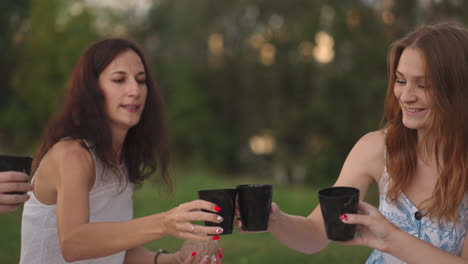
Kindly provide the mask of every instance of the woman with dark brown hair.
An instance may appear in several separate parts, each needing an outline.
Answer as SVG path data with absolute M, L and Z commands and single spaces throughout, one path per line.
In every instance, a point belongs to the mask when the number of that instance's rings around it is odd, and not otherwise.
M 168 173 L 169 159 L 169 145 L 165 127 L 163 100 L 159 88 L 152 78 L 152 74 L 140 48 L 134 43 L 124 39 L 113 38 L 101 40 L 91 45 L 80 58 L 72 73 L 63 108 L 47 127 L 34 161 L 33 191 L 29 192 L 30 200 L 25 203 L 22 222 L 21 263 L 63 263 L 82 260 L 78 263 L 181 263 L 178 252 L 171 254 L 162 254 L 143 249 L 143 244 L 168 236 L 198 241 L 217 240 L 223 228 L 194 225 L 192 221 L 222 222 L 222 218 L 212 212 L 221 210 L 217 205 L 199 200 L 186 203 L 168 211 L 132 220 L 133 211 L 132 204 L 133 186 L 140 183 L 158 170 L 165 183 L 171 189 L 171 180 Z M 199 263 L 220 263 L 220 258 L 205 258 Z M 182 263 L 192 263 L 195 252 Z
M 369 133 L 360 139 L 351 151 L 334 186 L 351 186 L 360 189 L 360 198 L 364 199 L 370 183 L 378 184 L 380 195 L 379 210 L 364 202 L 359 203 L 359 214 L 344 214 L 339 217 L 343 223 L 358 224 L 359 236 L 343 243 L 347 245 L 364 245 L 375 249 L 366 263 L 468 263 L 468 243 L 464 243 L 467 235 L 468 213 L 468 30 L 449 24 L 440 24 L 429 26 L 423 26 L 392 44 L 389 54 L 389 81 L 385 103 L 386 126 L 381 130 Z M 314 253 L 326 247 L 329 242 L 326 234 L 321 211 L 318 206 L 308 217 L 289 215 L 282 212 L 277 205 L 273 203 L 269 231 L 281 242 L 291 248 L 306 253 Z

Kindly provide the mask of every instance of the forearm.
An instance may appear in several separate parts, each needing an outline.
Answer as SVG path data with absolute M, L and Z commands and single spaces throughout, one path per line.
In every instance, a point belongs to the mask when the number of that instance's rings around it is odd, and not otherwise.
M 438 248 L 405 232 L 400 230 L 397 232 L 393 232 L 388 242 L 388 249 L 387 253 L 399 258 L 407 263 L 418 264 L 438 264 L 442 263 L 449 264 L 467 264 L 468 260 L 461 257 L 453 255 Z
M 61 243 L 62 253 L 66 260 L 70 261 L 97 258 L 114 254 L 119 252 L 138 247 L 149 242 L 159 239 L 166 236 L 162 226 L 154 223 L 161 222 L 162 214 L 157 214 L 128 221 L 118 222 L 92 223 L 83 224 L 61 235 Z
M 314 222 L 311 218 L 307 218 L 302 216 L 290 215 L 280 212 L 276 220 L 271 223 L 271 227 L 270 229 L 272 233 L 278 240 L 289 248 L 298 251 L 309 254 L 317 252 L 326 247 L 329 242 L 324 231 L 324 227 L 320 227 L 318 221 Z

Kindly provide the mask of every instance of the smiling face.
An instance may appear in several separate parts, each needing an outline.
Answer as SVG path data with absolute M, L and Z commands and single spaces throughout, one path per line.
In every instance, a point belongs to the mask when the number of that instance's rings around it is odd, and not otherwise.
M 426 63 L 423 54 L 417 49 L 408 47 L 410 48 L 405 48 L 401 55 L 396 72 L 396 75 L 394 87 L 394 93 L 399 102 L 402 112 L 402 121 L 404 126 L 410 129 L 414 129 L 418 130 L 418 134 L 425 133 L 430 124 L 431 104 L 427 91 L 429 83 L 426 73 Z
M 126 131 L 138 123 L 143 112 L 147 94 L 146 75 L 143 63 L 138 55 L 132 50 L 128 50 L 119 54 L 104 70 L 99 77 L 99 85 L 105 99 L 105 111 L 110 123 L 111 130 L 115 130 Z

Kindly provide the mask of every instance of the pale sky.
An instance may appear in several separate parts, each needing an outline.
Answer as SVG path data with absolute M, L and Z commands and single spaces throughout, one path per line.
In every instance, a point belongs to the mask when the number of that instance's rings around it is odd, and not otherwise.
M 157 4 L 160 0 L 98 0 L 100 1 L 92 0 L 85 0 L 86 5 L 94 7 L 103 8 L 109 8 L 113 9 L 117 11 L 122 11 L 130 9 L 133 9 L 138 16 L 144 16 L 153 4 Z

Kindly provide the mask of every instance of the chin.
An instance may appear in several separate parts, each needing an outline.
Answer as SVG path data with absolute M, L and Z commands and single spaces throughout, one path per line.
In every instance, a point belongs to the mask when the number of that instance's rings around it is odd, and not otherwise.
M 421 122 L 407 122 L 403 121 L 403 125 L 407 128 L 413 130 L 423 129 L 425 126 L 426 125 L 419 123 Z
M 128 123 L 127 125 L 129 129 L 136 126 L 136 124 L 137 126 L 139 122 L 131 122 L 133 123 Z
M 132 121 L 131 127 L 133 127 L 139 124 L 141 120 L 142 119 L 139 119 L 137 120 L 133 122 Z
M 138 125 L 138 124 L 140 120 L 134 120 L 130 121 L 122 122 L 122 126 L 127 127 L 125 128 L 130 129 L 135 126 Z

